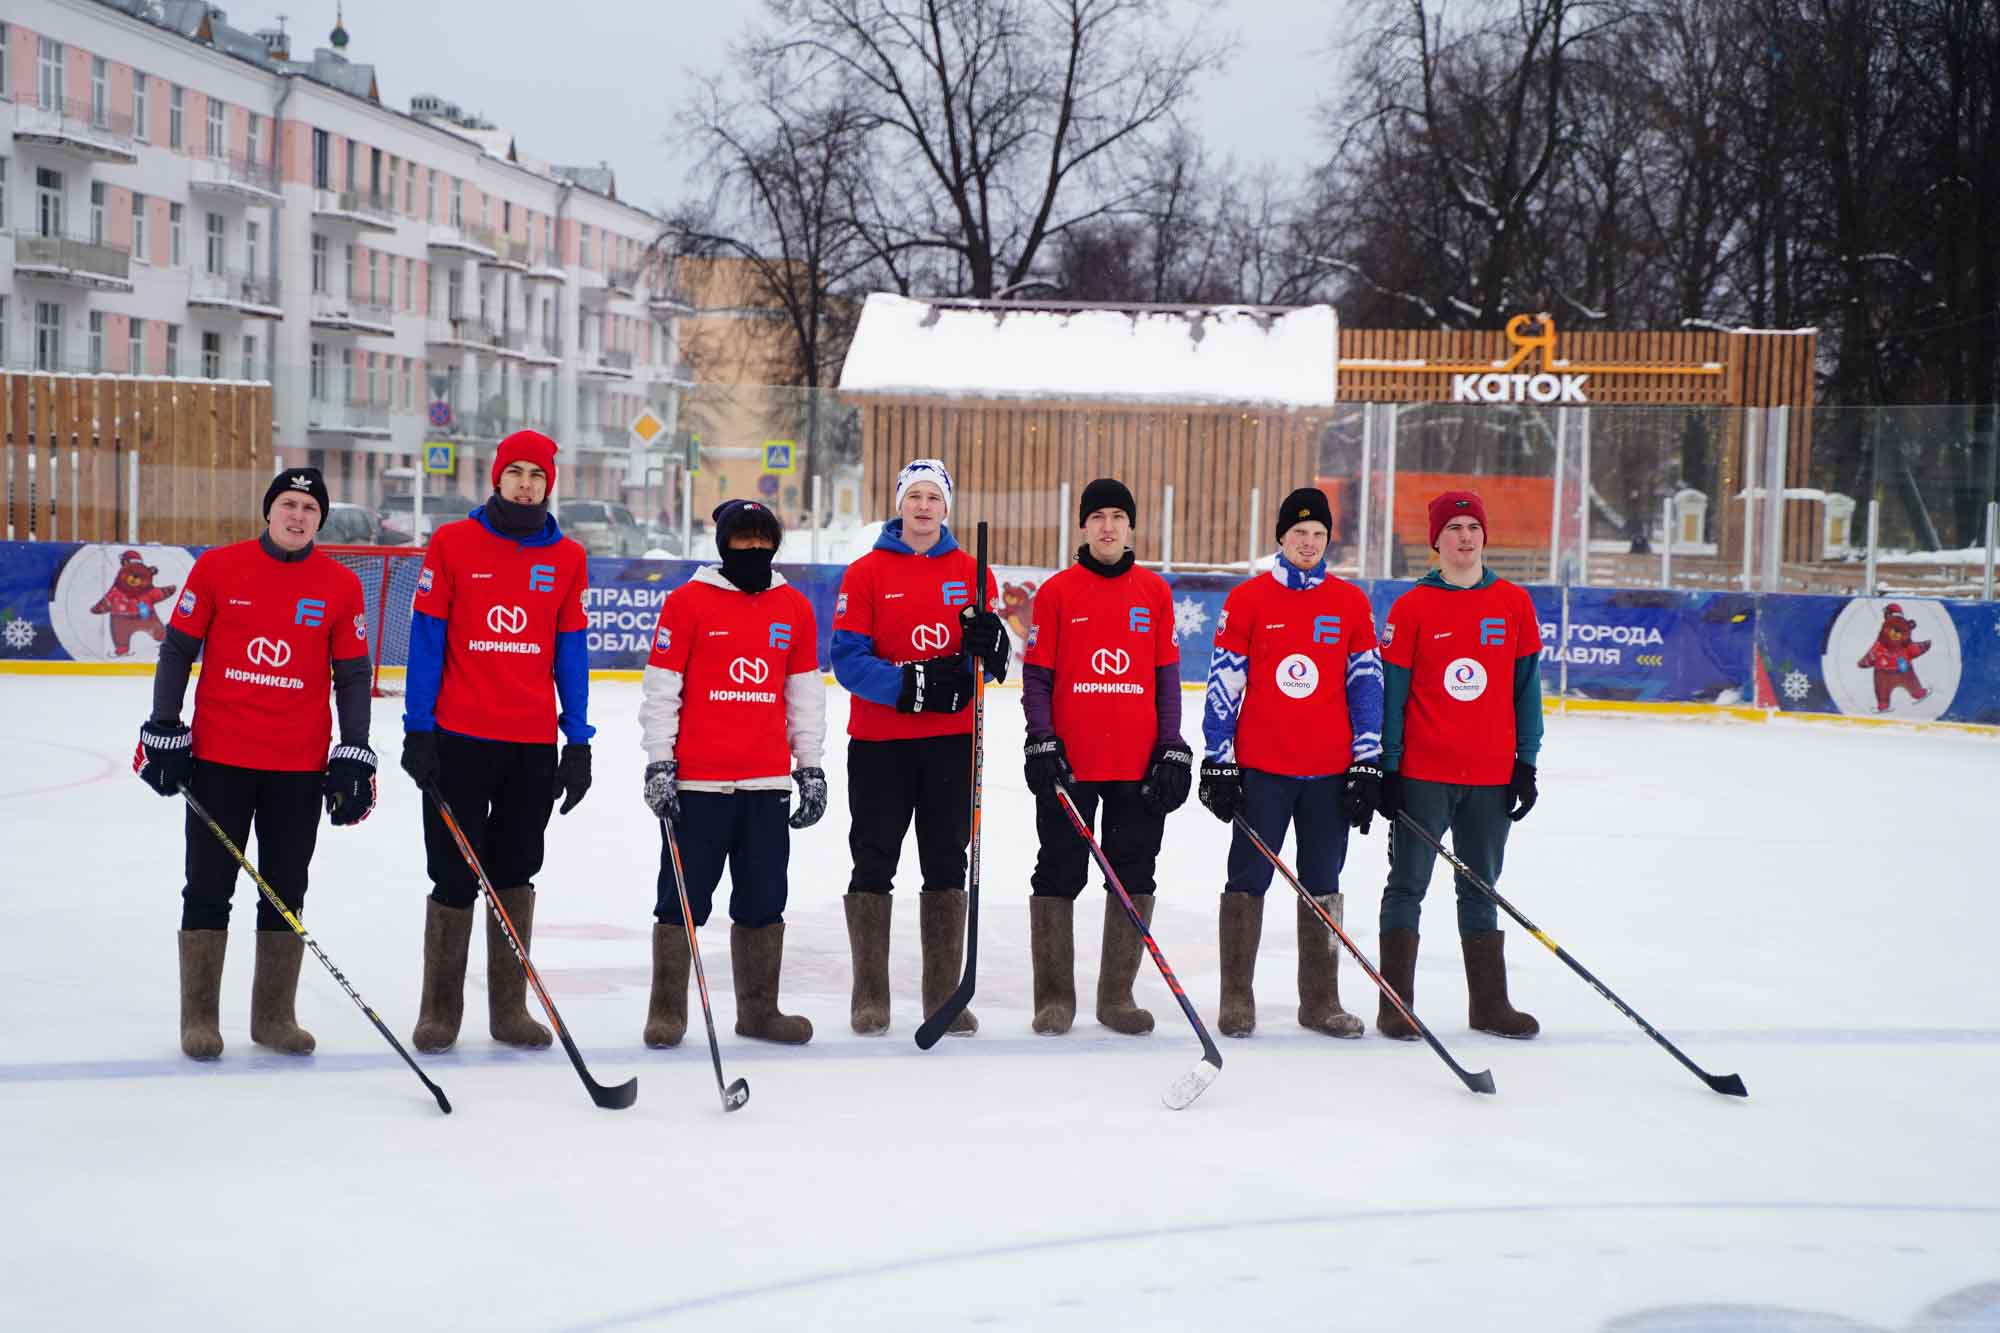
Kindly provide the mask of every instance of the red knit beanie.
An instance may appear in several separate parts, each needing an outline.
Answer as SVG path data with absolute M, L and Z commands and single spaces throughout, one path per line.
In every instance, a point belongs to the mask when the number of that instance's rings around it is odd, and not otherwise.
M 555 458 L 558 448 L 553 440 L 535 430 L 519 430 L 502 439 L 497 449 L 491 471 L 492 484 L 497 492 L 502 474 L 508 465 L 517 461 L 525 461 L 540 467 L 547 476 L 547 492 L 552 495 L 556 487 L 557 469 Z
M 1455 517 L 1470 516 L 1478 521 L 1484 532 L 1488 527 L 1485 509 L 1479 494 L 1471 491 L 1445 491 L 1431 500 L 1428 507 L 1429 537 L 1432 549 L 1437 550 L 1442 529 Z

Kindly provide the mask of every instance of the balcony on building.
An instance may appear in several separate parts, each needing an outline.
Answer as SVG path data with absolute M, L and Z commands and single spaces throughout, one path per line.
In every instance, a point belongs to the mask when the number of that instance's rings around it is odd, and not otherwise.
M 279 301 L 278 281 L 265 275 L 236 270 L 210 272 L 197 270 L 190 275 L 188 302 L 190 307 L 229 311 L 254 318 L 281 319 L 283 314 Z
M 194 195 L 261 205 L 279 204 L 281 200 L 275 167 L 240 154 L 229 154 L 219 157 L 199 158 L 192 160 L 189 190 Z
M 551 252 L 537 248 L 528 254 L 525 276 L 527 281 L 537 281 L 563 283 L 567 281 L 568 275 L 557 256 Z
M 83 100 L 50 100 L 46 102 L 22 101 L 15 104 L 14 135 L 16 144 L 36 145 L 104 163 L 133 164 L 139 161 L 129 114 L 116 114 Z
M 124 292 L 132 292 L 129 251 L 107 243 L 72 237 L 16 233 L 14 252 L 14 271 L 17 278 L 49 280 L 83 288 Z
M 431 225 L 427 237 L 428 249 L 451 255 L 467 256 L 484 261 L 492 261 L 495 257 L 493 250 L 474 235 L 474 228 L 445 223 Z
M 490 228 L 471 226 L 463 229 L 469 238 L 491 252 L 477 257 L 482 266 L 524 273 L 529 269 L 527 243 Z
M 597 350 L 587 355 L 578 372 L 588 378 L 628 381 L 633 377 L 633 357 L 631 352 L 621 349 Z
M 368 191 L 318 189 L 315 193 L 314 218 L 327 221 L 347 224 L 362 230 L 393 233 L 396 229 L 396 214 L 387 196 Z
M 637 289 L 637 269 L 624 269 L 605 272 L 585 271 L 580 278 L 578 294 L 580 302 L 587 308 L 600 309 L 616 299 L 631 299 Z
M 307 412 L 307 429 L 310 433 L 351 438 L 390 438 L 390 409 L 387 404 L 343 402 L 309 397 Z
M 521 355 L 529 364 L 553 367 L 560 364 L 562 352 L 559 340 L 538 334 L 528 334 L 523 337 Z
M 531 340 L 526 330 L 521 328 L 508 328 L 501 331 L 495 345 L 498 354 L 504 358 L 522 360 L 527 358 Z
M 328 293 L 314 293 L 311 320 L 312 327 L 328 331 L 370 336 L 394 336 L 392 307 Z

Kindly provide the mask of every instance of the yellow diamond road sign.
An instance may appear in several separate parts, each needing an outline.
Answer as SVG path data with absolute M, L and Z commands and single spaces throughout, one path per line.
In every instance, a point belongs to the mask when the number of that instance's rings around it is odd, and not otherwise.
M 642 409 L 636 418 L 632 421 L 630 429 L 644 444 L 649 445 L 666 427 L 666 423 L 649 409 Z

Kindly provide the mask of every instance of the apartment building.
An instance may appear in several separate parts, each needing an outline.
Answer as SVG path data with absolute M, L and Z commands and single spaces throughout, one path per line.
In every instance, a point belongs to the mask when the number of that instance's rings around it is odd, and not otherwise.
M 672 423 L 685 382 L 671 263 L 660 255 L 661 219 L 618 199 L 609 167 L 558 167 L 525 155 L 509 132 L 461 114 L 439 95 L 419 94 L 401 111 L 382 100 L 373 67 L 348 58 L 349 35 L 338 25 L 310 60 L 293 60 L 283 32 L 243 33 L 198 0 L 12 0 L 0 25 L 0 364 L 12 368 L 270 380 L 282 460 L 324 467 L 337 498 L 378 502 L 393 470 L 417 466 L 427 441 L 455 443 L 458 473 L 443 485 L 481 496 L 494 443 L 513 428 L 543 428 L 564 446 L 564 495 L 641 501 L 662 482 L 662 464 L 631 436 L 630 424 L 645 406 Z

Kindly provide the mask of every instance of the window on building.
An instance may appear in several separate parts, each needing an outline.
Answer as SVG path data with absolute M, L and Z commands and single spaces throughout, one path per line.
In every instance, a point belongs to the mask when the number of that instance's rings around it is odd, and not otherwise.
M 105 127 L 109 121 L 108 65 L 103 57 L 91 57 L 91 120 L 94 127 Z
M 46 168 L 36 168 L 36 233 L 47 238 L 63 235 L 63 193 L 64 185 L 62 173 Z
M 384 194 L 384 156 L 380 148 L 370 148 L 369 181 L 368 185 L 371 201 L 382 206 L 387 200 Z
M 212 380 L 222 378 L 222 345 L 220 332 L 202 332 L 201 337 L 201 376 Z
M 405 256 L 402 261 L 402 293 L 401 306 L 405 311 L 414 310 L 414 259 Z
M 143 142 L 149 138 L 147 84 L 147 77 L 143 72 L 135 71 L 133 77 L 133 133 L 135 138 Z
M 38 37 L 37 92 L 39 105 L 44 109 L 57 109 L 64 103 L 64 69 L 66 57 L 63 45 L 46 37 Z
M 5 230 L 7 223 L 8 214 L 6 192 L 9 159 L 0 156 L 0 230 Z M 0 49 L 0 57 L 4 57 L 4 51 Z
M 104 349 L 105 315 L 103 311 L 93 310 L 87 313 L 87 337 L 88 369 L 93 372 L 101 372 L 105 369 Z
M 323 402 L 328 398 L 326 344 L 318 342 L 310 344 L 309 363 L 309 395 L 312 400 Z
M 205 144 L 207 155 L 211 158 L 222 158 L 225 152 L 225 103 L 211 96 L 206 101 L 206 137 Z
M 211 274 L 221 274 L 225 269 L 225 249 L 226 241 L 224 215 L 211 211 L 206 214 L 205 231 L 205 271 Z
M 463 316 L 463 273 L 460 267 L 454 266 L 446 269 L 446 307 L 449 317 L 455 320 Z
M 261 224 L 254 220 L 246 220 L 245 229 L 245 272 L 254 279 L 259 271 Z
M 10 67 L 11 62 L 9 25 L 0 21 L 0 99 L 6 99 L 11 90 Z
M 180 340 L 181 326 L 174 323 L 167 323 L 165 327 L 165 352 L 163 372 L 167 377 L 178 377 L 180 373 Z
M 393 293 L 392 258 L 383 252 L 373 252 L 370 299 L 372 303 L 383 306 L 393 306 Z
M 594 267 L 592 260 L 592 230 L 589 224 L 580 224 L 579 236 L 580 240 L 580 262 L 583 267 L 588 268 Z
M 252 164 L 262 163 L 262 118 L 257 112 L 247 112 L 246 133 L 246 160 Z
M 257 379 L 256 348 L 256 340 L 253 335 L 245 334 L 241 340 L 241 349 L 240 378 L 247 381 Z
M 400 160 L 392 155 L 387 160 L 387 187 L 383 202 L 388 209 L 395 210 L 399 194 Z
M 345 141 L 345 165 L 344 188 L 350 192 L 358 193 L 360 189 L 360 143 L 350 138 Z
M 312 132 L 312 145 L 314 185 L 316 189 L 330 189 L 330 136 L 326 130 L 315 128 Z
M 427 222 L 435 220 L 437 205 L 437 175 L 435 171 L 426 171 L 426 199 L 424 217 Z
M 62 368 L 62 306 L 51 302 L 37 302 L 35 309 L 34 340 L 34 364 L 38 370 L 54 371 Z
M 462 182 L 454 177 L 451 182 L 448 223 L 455 228 L 463 225 L 462 192 Z
M 147 196 L 135 190 L 132 195 L 132 216 L 133 258 L 139 262 L 151 263 L 151 256 L 148 244 L 147 219 L 149 205 Z
M 414 215 L 414 192 L 416 169 L 415 164 L 408 164 L 405 171 L 403 183 L 402 210 L 405 215 Z
M 92 181 L 90 187 L 90 239 L 93 244 L 102 245 L 105 239 L 105 213 L 107 188 L 104 182 Z
M 367 361 L 367 396 L 365 401 L 372 403 L 383 401 L 380 396 L 381 385 L 380 380 L 380 369 L 383 358 L 379 355 L 370 355 Z
M 185 206 L 177 202 L 170 202 L 168 207 L 170 242 L 170 263 L 176 267 L 185 264 Z
M 341 378 L 339 386 L 340 402 L 351 403 L 356 402 L 357 380 L 355 369 L 355 350 L 350 347 L 341 350 Z
M 134 374 L 144 374 L 146 369 L 145 356 L 145 319 L 133 316 L 128 322 L 127 373 Z
M 414 384 L 415 378 L 414 369 L 415 363 L 414 358 L 403 358 L 401 366 L 401 405 L 404 410 L 411 410 L 414 406 Z
M 357 297 L 357 276 L 356 247 L 351 243 L 344 245 L 344 281 L 343 294 L 345 298 L 351 301 Z
M 180 149 L 184 147 L 184 88 L 179 85 L 171 85 L 169 96 L 169 148 Z
M 324 293 L 328 292 L 329 244 L 326 236 L 314 233 L 310 241 L 312 291 L 316 293 Z

